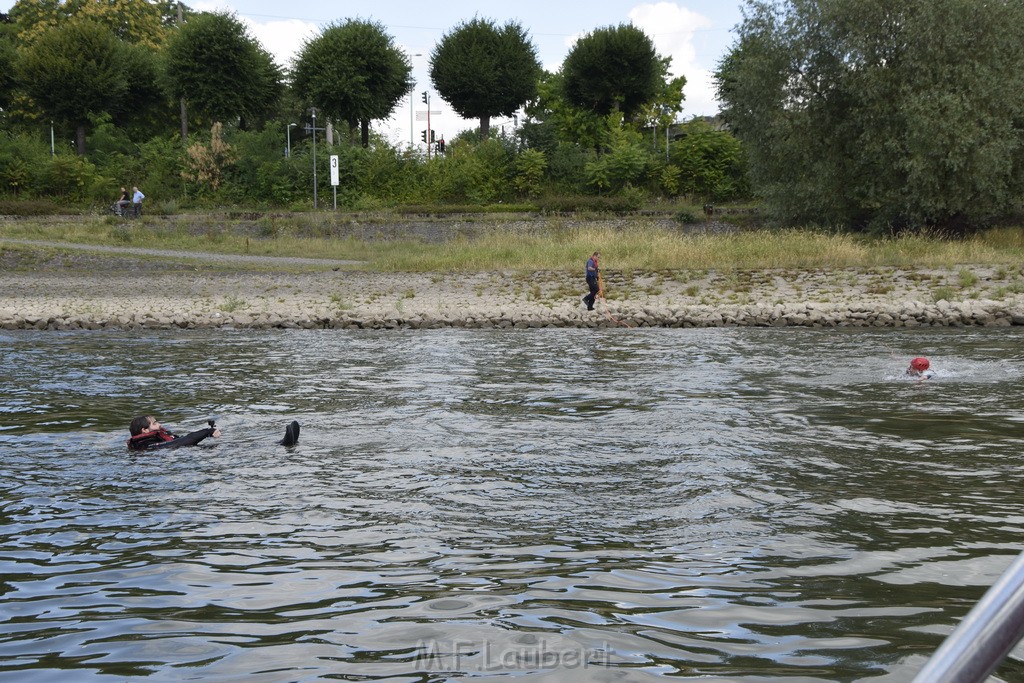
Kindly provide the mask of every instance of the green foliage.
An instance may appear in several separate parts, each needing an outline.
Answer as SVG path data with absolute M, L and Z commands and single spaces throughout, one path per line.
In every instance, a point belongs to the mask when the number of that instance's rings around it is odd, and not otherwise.
M 123 166 L 125 157 L 134 153 L 135 147 L 125 130 L 114 125 L 110 115 L 106 113 L 90 116 L 90 132 L 87 138 L 87 145 L 90 152 L 90 159 L 100 167 L 112 167 Z
M 85 129 L 90 115 L 104 112 L 119 106 L 126 94 L 129 77 L 127 48 L 107 28 L 86 20 L 73 20 L 43 33 L 22 51 L 19 63 L 19 79 L 26 91 L 49 117 L 78 127 L 78 152 L 85 154 Z
M 700 219 L 691 210 L 685 209 L 677 212 L 674 218 L 679 222 L 686 225 L 698 223 Z
M 654 99 L 641 108 L 637 121 L 643 125 L 664 128 L 674 123 L 682 112 L 684 97 L 683 91 L 686 84 L 686 76 L 670 77 L 669 70 L 671 58 L 667 57 L 660 60 L 661 75 L 659 85 Z
M 286 205 L 305 196 L 299 181 L 298 164 L 308 161 L 302 157 L 284 158 L 281 138 L 284 126 L 275 121 L 260 131 L 235 130 L 230 133 L 230 140 L 236 160 L 226 171 L 224 182 L 230 187 L 230 192 L 222 198 L 236 202 L 265 202 L 275 205 Z
M 650 38 L 640 29 L 630 24 L 597 29 L 578 40 L 570 51 L 562 66 L 564 77 L 563 87 L 566 100 L 576 107 L 593 111 L 603 116 L 613 112 L 621 112 L 626 120 L 630 120 L 647 104 L 654 100 L 661 85 L 665 67 L 658 55 Z
M 166 198 L 180 196 L 183 187 L 182 172 L 184 165 L 184 151 L 176 135 L 162 138 L 154 138 L 138 146 L 137 156 L 131 158 L 123 170 L 124 177 L 129 179 L 129 185 L 136 185 L 143 188 L 148 200 L 152 201 L 158 198 Z
M 48 200 L 38 199 L 30 200 L 0 200 L 0 216 L 33 216 L 56 215 L 68 212 L 65 208 L 55 203 Z
M 515 188 L 521 195 L 534 197 L 540 194 L 543 184 L 543 180 L 547 166 L 547 160 L 543 151 L 528 149 L 522 152 L 515 160 L 513 165 L 514 169 L 513 184 Z
M 780 3 L 749 0 L 737 45 L 719 65 L 717 79 L 724 115 L 747 148 L 754 185 L 772 214 L 788 220 L 859 226 L 978 226 L 1012 208 L 1024 192 L 1024 42 L 1024 6 L 1016 2 L 979 3 L 972 0 L 796 0 Z
M 642 204 L 642 195 L 633 190 L 616 195 L 595 196 L 577 195 L 553 195 L 541 197 L 536 201 L 538 209 L 543 212 L 562 213 L 626 213 L 638 210 Z
M 99 2 L 44 0 L 18 0 L 9 14 L 17 27 L 20 39 L 26 43 L 31 43 L 44 33 L 75 19 L 84 19 L 105 27 L 119 39 L 128 43 L 142 45 L 151 50 L 160 47 L 167 33 L 160 5 L 146 0 L 106 0 Z
M 686 194 L 703 200 L 724 201 L 740 198 L 748 192 L 745 156 L 738 140 L 730 132 L 716 130 L 699 118 L 681 127 L 682 137 L 670 145 L 670 163 L 679 170 L 677 193 Z M 669 172 L 667 167 L 663 173 Z
M 585 171 L 588 184 L 601 193 L 618 192 L 629 186 L 641 184 L 648 168 L 650 154 L 640 134 L 630 128 L 617 125 L 617 115 L 611 115 L 605 142 L 606 152 L 586 164 Z
M 162 54 L 142 45 L 126 45 L 126 66 L 128 73 L 127 90 L 123 99 L 118 102 L 112 102 L 107 110 L 112 121 L 123 134 L 136 141 L 159 135 L 171 134 L 177 130 L 177 123 L 180 111 L 178 101 L 172 102 L 164 89 Z
M 378 140 L 368 148 L 349 148 L 350 154 L 345 158 L 350 165 L 346 177 L 351 184 L 356 187 L 361 200 L 365 202 L 371 197 L 376 201 L 387 204 L 405 200 L 416 195 L 415 189 L 422 179 L 422 168 L 418 159 L 402 153 L 382 140 Z
M 500 28 L 490 20 L 475 18 L 460 25 L 445 35 L 435 48 L 431 56 L 430 77 L 440 95 L 463 117 L 479 119 L 483 138 L 488 137 L 490 116 L 510 116 L 523 104 L 535 96 L 541 71 L 536 48 L 520 24 L 512 21 Z
M 362 125 L 362 145 L 369 145 L 368 121 L 387 118 L 412 86 L 409 58 L 394 43 L 381 24 L 362 20 L 349 20 L 344 23 L 330 25 L 318 36 L 307 41 L 299 53 L 292 76 L 294 89 L 304 101 L 319 108 L 323 118 L 346 122 L 351 128 Z
M 47 195 L 68 198 L 72 200 L 79 201 L 89 196 L 97 178 L 95 166 L 81 157 L 66 155 L 58 155 L 53 158 L 41 180 L 40 192 Z
M 232 123 L 262 119 L 281 95 L 281 72 L 271 57 L 248 32 L 244 25 L 234 16 L 224 13 L 199 14 L 174 32 L 168 42 L 165 60 L 165 78 L 170 92 L 175 99 L 186 98 L 190 114 L 199 124 L 209 127 L 215 122 Z
M 16 83 L 15 74 L 17 55 L 13 37 L 7 32 L 0 32 L 0 110 L 6 109 L 11 101 Z
M 35 183 L 35 179 L 38 175 L 34 170 L 49 154 L 49 150 L 45 148 L 39 139 L 26 135 L 0 134 L 0 189 L 16 196 L 27 194 L 37 194 L 38 188 Z
M 511 171 L 511 157 L 508 150 L 498 140 L 488 140 L 478 145 L 458 144 L 454 142 L 448 146 L 448 153 L 425 166 L 423 181 L 424 198 L 436 202 L 486 204 L 507 196 Z
M 658 171 L 658 184 L 664 194 L 671 196 L 679 194 L 681 186 L 682 171 L 677 166 L 670 164 L 664 164 Z
M 562 74 L 552 74 L 545 72 L 538 85 L 538 97 L 526 107 L 526 112 L 530 120 L 524 131 L 529 137 L 527 144 L 540 143 L 542 149 L 551 154 L 560 141 L 592 149 L 598 149 L 601 141 L 606 132 L 606 118 L 593 109 L 576 107 L 565 97 L 564 78 Z

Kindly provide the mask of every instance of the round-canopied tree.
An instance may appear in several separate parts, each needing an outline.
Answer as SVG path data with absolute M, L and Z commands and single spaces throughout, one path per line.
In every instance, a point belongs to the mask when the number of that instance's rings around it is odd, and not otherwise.
M 171 35 L 166 49 L 165 76 L 172 97 L 185 99 L 191 116 L 195 115 L 205 126 L 215 122 L 228 123 L 262 117 L 281 95 L 281 72 L 271 57 L 248 32 L 238 19 L 228 13 L 208 13 L 194 16 Z
M 163 12 L 169 9 L 167 1 L 156 3 L 145 0 L 78 0 L 72 1 L 50 0 L 17 0 L 11 10 L 10 15 L 17 28 L 20 40 L 29 43 L 46 31 L 61 25 L 72 18 L 87 19 L 107 27 L 120 39 L 128 43 L 143 45 L 150 48 L 160 47 L 167 33 Z
M 317 107 L 326 118 L 346 122 L 351 130 L 359 126 L 361 130 L 361 142 L 364 147 L 369 145 L 369 121 L 387 118 L 412 86 L 411 75 L 412 68 L 407 55 L 395 46 L 393 40 L 379 23 L 361 20 L 349 20 L 344 23 L 330 25 L 318 36 L 306 41 L 297 57 L 292 73 L 292 85 L 300 100 Z
M 430 77 L 439 94 L 464 118 L 479 119 L 481 136 L 485 140 L 489 134 L 490 118 L 494 116 L 510 116 L 522 105 L 536 96 L 538 82 L 542 72 L 537 56 L 537 50 L 520 24 L 512 21 L 501 27 L 489 20 L 475 18 L 458 26 L 442 38 L 431 55 Z
M 16 72 L 17 56 L 13 31 L 5 31 L 2 25 L 0 25 L 0 109 L 4 109 L 8 106 L 16 84 Z
M 642 30 L 630 24 L 597 29 L 578 40 L 570 51 L 562 65 L 564 96 L 572 105 L 603 115 L 619 111 L 628 122 L 647 104 L 654 100 L 663 86 L 665 69 L 663 60 L 659 57 L 651 40 Z
M 125 45 L 107 28 L 88 20 L 72 19 L 55 28 L 42 33 L 20 53 L 19 68 L 19 80 L 25 91 L 49 117 L 75 128 L 77 150 L 80 155 L 85 155 L 85 137 L 90 115 L 108 111 L 123 100 L 128 89 L 128 54 Z
M 775 215 L 789 221 L 891 229 L 928 226 L 960 231 L 984 225 L 988 219 L 1013 210 L 1024 194 L 1024 42 L 1024 6 L 1019 2 L 979 3 L 973 0 L 748 0 L 736 45 L 720 64 L 716 75 L 725 118 L 746 146 L 755 188 Z

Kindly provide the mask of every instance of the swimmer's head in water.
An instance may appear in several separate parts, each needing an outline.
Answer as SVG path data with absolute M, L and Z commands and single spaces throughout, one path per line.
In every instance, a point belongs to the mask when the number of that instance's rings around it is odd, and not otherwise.
M 928 359 L 923 357 L 917 357 L 913 358 L 910 364 L 911 369 L 922 372 L 930 368 L 930 363 Z

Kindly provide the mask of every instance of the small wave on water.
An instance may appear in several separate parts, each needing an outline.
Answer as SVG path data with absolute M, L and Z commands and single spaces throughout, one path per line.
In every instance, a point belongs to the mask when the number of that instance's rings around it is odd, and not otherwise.
M 1019 331 L 1013 330 L 743 330 L 576 330 L 369 332 L 20 333 L 2 336 L 0 416 L 0 678 L 301 681 L 331 678 L 424 681 L 519 676 L 552 681 L 650 680 L 669 677 L 719 681 L 906 681 L 1020 550 L 1023 526 Z M 126 452 L 127 422 L 146 412 L 183 433 L 215 417 L 224 434 L 196 448 L 136 456 Z M 943 374 L 928 384 L 902 381 L 904 363 L 924 348 Z M 276 444 L 292 418 L 303 424 L 301 443 L 290 449 Z M 1021 650 L 999 670 L 1008 681 L 1024 677 Z

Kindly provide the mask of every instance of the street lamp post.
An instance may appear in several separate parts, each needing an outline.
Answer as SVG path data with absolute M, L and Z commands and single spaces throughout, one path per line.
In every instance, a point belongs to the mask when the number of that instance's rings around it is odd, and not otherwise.
M 410 148 L 414 147 L 414 91 L 416 86 L 416 82 L 414 79 L 410 79 L 409 86 L 410 108 Z M 422 53 L 415 53 L 410 55 L 410 58 L 423 56 Z
M 295 123 L 289 123 L 286 128 L 287 143 L 286 152 L 286 158 L 290 158 L 290 129 L 298 125 Z
M 316 145 L 316 107 L 311 108 L 313 140 L 312 144 L 313 160 L 313 187 L 314 209 L 317 209 L 317 168 Z
M 416 83 L 414 79 L 410 83 L 409 93 L 410 103 L 410 148 L 414 147 L 414 91 Z
M 314 106 L 310 110 L 312 117 L 312 126 L 307 126 L 306 130 L 312 134 L 313 168 L 313 189 L 314 209 L 318 208 L 317 181 L 317 168 L 316 145 L 316 131 L 326 130 L 323 128 L 317 128 L 316 123 L 317 110 Z

